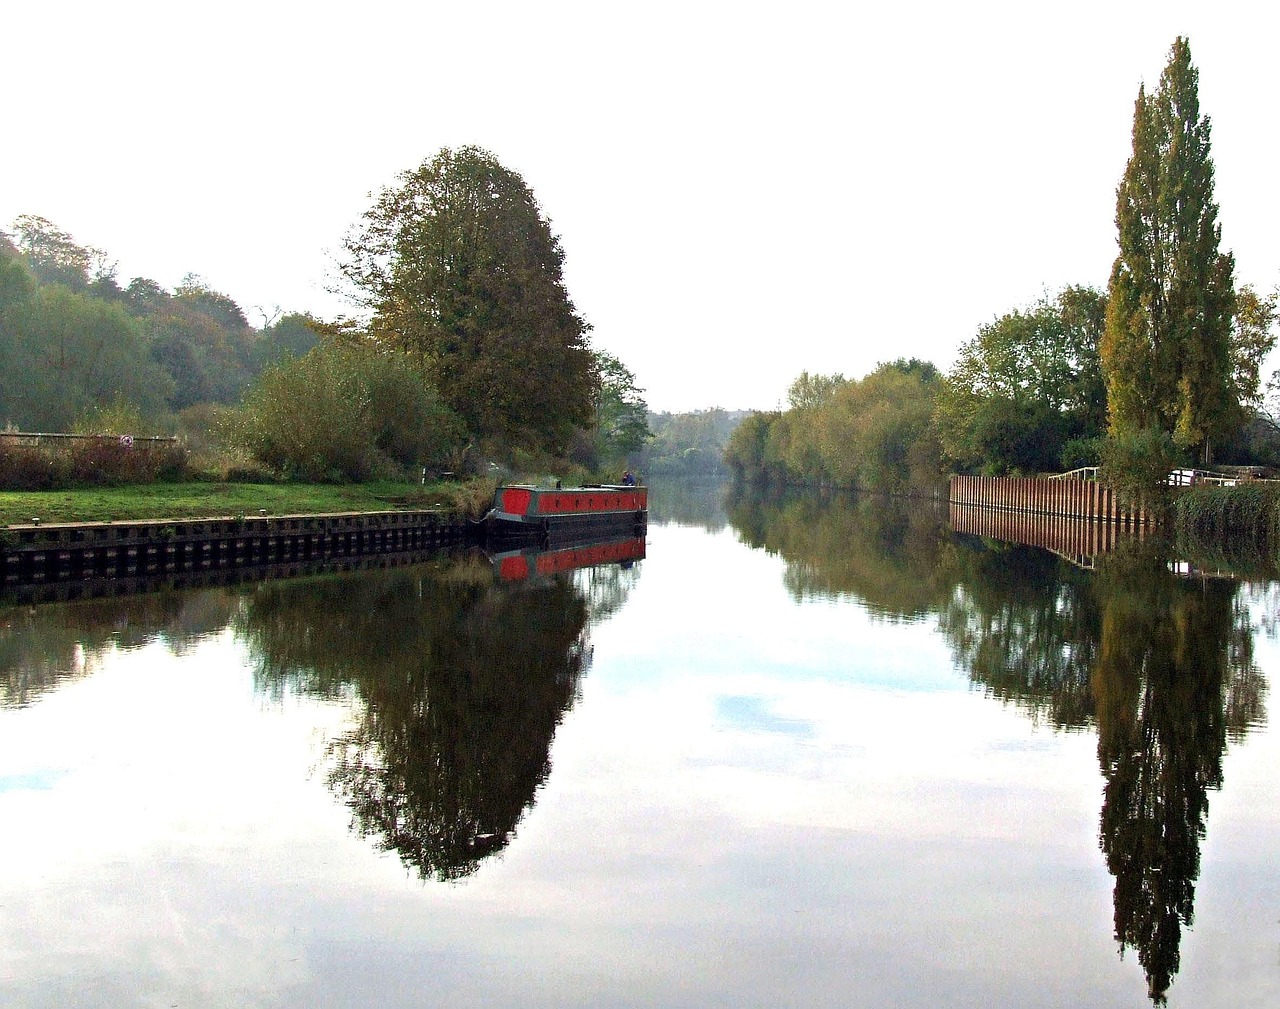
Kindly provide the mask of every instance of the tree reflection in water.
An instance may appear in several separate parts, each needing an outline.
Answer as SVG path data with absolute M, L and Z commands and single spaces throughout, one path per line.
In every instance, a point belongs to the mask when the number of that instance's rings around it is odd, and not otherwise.
M 550 770 L 549 751 L 555 729 L 577 695 L 579 679 L 589 665 L 587 601 L 566 575 L 516 585 L 495 581 L 487 561 L 451 562 L 359 576 L 262 585 L 237 618 L 237 631 L 250 646 L 262 688 L 278 693 L 295 689 L 323 695 L 354 694 L 362 703 L 358 724 L 330 744 L 329 784 L 352 810 L 354 827 L 426 878 L 454 880 L 474 872 L 483 857 L 505 848 Z
M 1222 786 L 1222 758 L 1230 731 L 1239 736 L 1260 717 L 1263 687 L 1260 673 L 1252 660 L 1252 634 L 1243 608 L 1236 605 L 1236 585 L 1218 579 L 1190 585 L 1172 575 L 1158 557 L 1138 554 L 1118 557 L 1106 565 L 1098 585 L 1103 614 L 1093 690 L 1097 701 L 1098 757 L 1106 781 L 1100 828 L 1101 846 L 1115 881 L 1115 935 L 1122 948 L 1134 948 L 1147 976 L 1152 999 L 1160 1003 L 1179 967 L 1181 928 L 1192 924 L 1209 790 Z
M 828 496 L 823 499 L 765 498 L 739 493 L 731 497 L 730 518 L 746 543 L 780 554 L 787 563 L 786 582 L 796 595 L 854 593 L 875 613 L 894 620 L 934 615 L 959 667 L 988 695 L 1062 729 L 1098 732 L 1098 758 L 1105 781 L 1099 830 L 1100 846 L 1114 881 L 1114 933 L 1122 954 L 1133 948 L 1146 975 L 1151 1000 L 1161 1004 L 1179 966 L 1182 929 L 1192 924 L 1210 789 L 1221 788 L 1223 751 L 1265 718 L 1266 680 L 1252 658 L 1255 628 L 1235 582 L 1222 579 L 1187 579 L 1176 576 L 1153 546 L 1132 545 L 1102 560 L 1096 574 L 1078 569 L 1043 550 L 946 534 L 926 503 Z
M 101 598 L 49 605 L 0 605 L 0 707 L 25 707 L 67 683 L 92 674 L 110 652 L 161 642 L 175 655 L 187 654 L 202 638 L 225 629 L 238 602 L 237 591 L 221 588 L 196 591 L 162 591 L 139 595 Z
M 936 611 L 950 592 L 949 575 L 941 561 L 949 539 L 939 519 L 941 511 L 936 502 L 834 494 L 776 493 L 762 496 L 735 486 L 726 501 L 731 523 L 745 544 L 781 556 L 786 562 L 785 585 L 796 599 L 849 594 L 860 599 L 877 615 L 890 620 L 923 618 Z

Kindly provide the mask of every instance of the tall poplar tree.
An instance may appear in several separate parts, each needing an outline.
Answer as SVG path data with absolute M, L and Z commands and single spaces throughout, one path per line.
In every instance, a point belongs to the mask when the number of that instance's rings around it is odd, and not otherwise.
M 1232 413 L 1230 340 L 1234 303 L 1232 254 L 1220 251 L 1221 230 L 1213 194 L 1214 169 L 1210 151 L 1210 120 L 1199 112 L 1197 69 L 1192 65 L 1188 40 L 1178 37 L 1154 95 L 1140 88 L 1134 111 L 1132 153 L 1117 192 L 1118 255 L 1111 274 L 1105 335 L 1100 349 L 1107 387 L 1111 430 L 1114 436 L 1153 429 L 1171 434 L 1182 446 L 1202 448 L 1206 460 L 1213 440 L 1222 435 Z

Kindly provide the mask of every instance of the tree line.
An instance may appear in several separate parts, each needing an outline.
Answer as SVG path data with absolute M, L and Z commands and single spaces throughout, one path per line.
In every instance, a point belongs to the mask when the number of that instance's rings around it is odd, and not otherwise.
M 234 404 L 259 374 L 281 358 L 306 352 L 320 340 L 309 316 L 278 314 L 255 329 L 234 301 L 191 273 L 172 292 L 150 278 L 136 277 L 123 287 L 105 253 L 82 245 L 44 218 L 27 214 L 15 220 L 9 233 L 0 232 L 0 422 L 28 430 L 67 431 L 99 410 L 124 402 L 157 428 L 174 422 L 172 417 L 197 404 Z
M 23 216 L 0 236 L 0 423 L 26 430 L 184 431 L 229 447 L 276 474 L 311 479 L 359 479 L 433 469 L 464 470 L 495 459 L 534 471 L 576 469 L 582 473 L 619 468 L 649 440 L 648 410 L 634 376 L 619 359 L 590 345 L 590 327 L 576 310 L 563 283 L 561 244 L 522 178 L 480 148 L 444 149 L 382 190 L 345 238 L 338 266 L 344 292 L 359 309 L 358 317 L 327 320 L 276 311 L 255 328 L 235 301 L 192 274 L 172 291 L 145 277 L 122 286 L 106 254 L 83 245 L 42 217 Z
M 1210 122 L 1198 109 L 1198 76 L 1187 40 L 1179 37 L 1154 93 L 1141 86 L 1134 110 L 1132 153 L 1117 191 L 1118 250 L 1107 291 L 1072 285 L 989 322 L 962 345 L 952 369 L 944 375 L 927 362 L 901 360 L 884 364 L 860 380 L 804 373 L 790 386 L 787 410 L 755 414 L 741 425 L 726 448 L 726 463 L 742 479 L 781 483 L 815 483 L 895 491 L 935 485 L 942 473 L 1027 474 L 1102 464 L 1122 482 L 1151 483 L 1182 462 L 1280 462 L 1276 411 L 1266 409 L 1265 393 L 1278 391 L 1275 377 L 1264 389 L 1260 378 L 1265 358 L 1275 346 L 1276 297 L 1236 283 L 1234 257 L 1222 248 L 1210 145 Z

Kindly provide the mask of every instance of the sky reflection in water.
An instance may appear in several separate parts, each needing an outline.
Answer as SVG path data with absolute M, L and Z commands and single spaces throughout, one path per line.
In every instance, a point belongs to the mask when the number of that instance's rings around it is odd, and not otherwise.
M 917 526 L 731 508 L 732 526 L 652 525 L 647 560 L 571 592 L 496 589 L 476 572 L 370 573 L 304 587 L 286 584 L 3 614 L 1 649 L 9 663 L 0 730 L 0 1001 L 7 1005 L 1038 1006 L 1146 1004 L 1147 981 L 1134 948 L 1117 956 L 1115 879 L 1098 839 L 1109 773 L 1101 762 L 1094 687 L 1068 660 L 1052 666 L 1055 683 L 1027 681 L 1030 655 L 1101 651 L 1152 633 L 1149 626 L 1107 642 L 1100 629 L 1164 605 L 1179 619 L 1224 626 L 1228 649 L 1241 649 L 1233 600 L 1192 604 L 1168 584 L 1135 609 L 1061 572 L 1047 608 L 1016 581 L 1017 557 L 957 556 L 949 539 Z M 1280 994 L 1277 749 L 1263 706 L 1233 731 L 1208 797 L 1191 929 L 1183 929 L 1170 1006 L 1273 1005 Z M 531 666 L 513 631 L 485 634 L 491 619 L 539 622 L 544 662 Z M 1248 660 L 1263 678 L 1277 669 L 1275 638 L 1256 634 Z M 518 669 L 539 689 L 513 701 Z M 407 805 L 390 793 L 395 774 L 409 780 Z M 823 534 L 845 547 L 825 565 Z M 412 586 L 422 605 L 391 610 Z

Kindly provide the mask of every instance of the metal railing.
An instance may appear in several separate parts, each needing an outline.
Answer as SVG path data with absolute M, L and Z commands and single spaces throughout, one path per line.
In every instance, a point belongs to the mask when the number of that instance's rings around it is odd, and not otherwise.
M 1222 486 L 1231 487 L 1243 483 L 1266 479 L 1247 472 L 1225 472 L 1186 468 L 1172 470 L 1164 482 L 1167 486 L 1176 487 L 1209 486 Z M 1099 466 L 1085 466 L 1062 473 L 1048 475 L 1047 480 L 1075 480 L 1098 481 Z
M 0 433 L 0 438 L 15 444 L 34 447 L 43 443 L 60 444 L 79 441 L 117 442 L 128 445 L 141 443 L 164 444 L 177 444 L 179 440 L 176 436 L 147 436 L 104 434 L 82 434 L 39 432 L 21 432 L 5 431 Z

